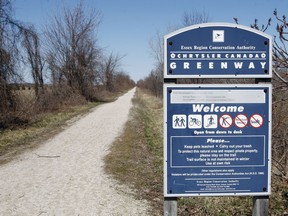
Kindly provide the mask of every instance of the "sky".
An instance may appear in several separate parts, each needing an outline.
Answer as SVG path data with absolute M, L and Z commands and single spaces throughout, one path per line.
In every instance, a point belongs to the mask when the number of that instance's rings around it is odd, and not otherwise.
M 265 24 L 270 17 L 272 18 L 272 26 L 265 32 L 271 35 L 276 35 L 275 27 L 276 23 L 273 14 L 274 9 L 277 9 L 279 15 L 288 15 L 288 0 L 83 0 L 84 7 L 88 14 L 93 9 L 102 13 L 102 21 L 99 27 L 99 31 L 98 35 L 99 45 L 104 48 L 108 54 L 112 52 L 124 57 L 121 64 L 121 69 L 131 76 L 131 78 L 136 81 L 147 77 L 155 65 L 149 44 L 155 37 L 157 33 L 164 34 L 170 33 L 168 29 L 180 25 L 183 18 L 184 13 L 196 14 L 195 13 L 205 14 L 209 17 L 209 22 L 219 22 L 234 23 L 233 17 L 237 17 L 241 25 L 249 26 L 257 18 L 260 24 Z M 49 24 L 49 19 L 55 15 L 61 15 L 63 12 L 63 8 L 74 8 L 79 2 L 79 0 L 12 0 L 15 18 L 25 23 L 33 24 L 39 32 L 43 31 L 45 25 Z

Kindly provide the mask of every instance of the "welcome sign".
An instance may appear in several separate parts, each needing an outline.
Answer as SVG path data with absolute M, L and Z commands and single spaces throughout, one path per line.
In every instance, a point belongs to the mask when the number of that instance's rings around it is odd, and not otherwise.
M 164 197 L 191 196 L 266 196 L 271 194 L 271 129 L 272 113 L 271 109 L 272 93 L 272 86 L 268 84 L 259 84 L 255 85 L 245 84 L 230 85 L 208 84 L 197 85 L 187 84 L 164 84 L 164 131 Z
M 272 78 L 272 37 L 262 32 L 245 26 L 222 23 L 210 23 L 206 24 L 196 25 L 181 29 L 169 34 L 164 37 L 164 78 Z

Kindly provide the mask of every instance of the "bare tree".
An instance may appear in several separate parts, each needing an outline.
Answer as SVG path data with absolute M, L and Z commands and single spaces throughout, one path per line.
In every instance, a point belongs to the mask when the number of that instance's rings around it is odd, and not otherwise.
M 284 15 L 280 18 L 278 14 L 276 9 L 274 12 L 274 16 L 275 16 L 277 21 L 278 21 L 276 29 L 278 34 L 278 40 L 275 38 L 274 42 L 273 53 L 274 69 L 275 67 L 274 73 L 282 82 L 287 88 L 288 86 L 288 81 L 287 76 L 285 77 L 282 75 L 286 73 L 279 74 L 285 70 L 287 75 L 288 69 L 287 71 L 288 65 L 288 52 L 287 48 L 288 38 L 288 23 L 286 19 L 286 16 Z
M 277 22 L 276 30 L 278 34 L 278 38 L 277 36 L 274 37 L 273 52 L 273 74 L 277 77 L 276 79 L 280 80 L 283 84 L 288 85 L 288 79 L 284 77 L 286 73 L 280 73 L 284 71 L 288 72 L 287 71 L 288 65 L 287 61 L 288 57 L 287 45 L 288 39 L 287 37 L 288 31 L 287 32 L 288 25 L 285 14 L 281 17 L 279 17 L 276 8 L 273 13 L 275 17 Z M 250 27 L 264 32 L 271 26 L 272 19 L 270 18 L 269 18 L 266 24 L 259 25 L 258 19 L 255 19 L 253 24 L 250 25 Z M 239 24 L 238 18 L 233 18 L 236 24 Z
M 158 67 L 158 65 L 163 65 L 164 60 L 163 55 L 163 36 L 158 30 L 155 35 L 149 42 L 149 46 L 151 54 L 154 59 L 155 66 Z
M 130 89 L 135 86 L 135 82 L 132 80 L 128 74 L 122 71 L 118 72 L 117 71 L 117 75 L 116 73 L 114 80 L 116 81 L 114 81 L 115 85 L 117 91 L 121 91 L 125 90 L 123 91 Z
M 26 52 L 27 57 L 27 61 L 31 67 L 31 71 L 34 82 L 36 96 L 38 99 L 39 95 L 39 89 L 42 94 L 44 90 L 43 72 L 44 64 L 43 59 L 40 53 L 40 41 L 39 37 L 37 33 L 33 28 L 34 27 L 30 27 L 22 30 L 23 39 L 22 40 L 22 44 Z
M 163 35 L 162 35 L 157 31 L 153 39 L 150 40 L 149 45 L 154 61 L 155 66 L 154 68 L 147 77 L 139 82 L 141 86 L 149 89 L 152 93 L 158 97 L 161 97 L 163 94 L 162 90 L 163 82 L 164 57 L 163 48 Z M 186 11 L 183 15 L 182 20 L 180 25 L 177 25 L 177 29 L 188 26 L 207 22 L 209 21 L 209 17 L 207 13 L 206 12 L 202 12 L 202 13 L 196 11 L 192 12 L 191 13 Z M 187 82 L 190 83 L 196 82 L 200 81 L 196 79 L 194 80 L 185 80 L 186 84 Z M 184 80 L 179 80 L 179 82 L 184 82 Z M 174 30 L 176 30 L 175 27 Z
M 106 90 L 111 92 L 115 90 L 115 76 L 118 71 L 121 61 L 122 57 L 118 55 L 114 55 L 112 52 L 103 62 L 102 64 L 102 68 L 103 84 L 105 85 L 106 89 Z
M 47 59 L 52 75 L 54 82 L 62 83 L 64 82 L 70 86 L 75 91 L 77 91 L 87 99 L 91 99 L 92 90 L 88 87 L 92 87 L 96 76 L 95 65 L 98 64 L 98 60 L 101 50 L 97 45 L 96 32 L 101 21 L 101 13 L 93 11 L 91 14 L 84 13 L 83 6 L 81 2 L 74 10 L 65 10 L 63 17 L 54 17 L 52 24 L 48 27 L 46 32 L 47 50 Z
M 12 93 L 9 83 L 18 78 L 19 77 L 15 69 L 19 56 L 18 41 L 20 37 L 20 30 L 23 26 L 13 19 L 12 14 L 12 10 L 11 1 L 7 0 L 0 0 L 0 97 L 1 101 L 0 106 L 0 111 L 3 112 L 7 111 L 9 109 L 15 109 L 15 100 Z
M 287 114 L 288 96 L 288 53 L 287 49 L 288 39 L 287 34 L 288 36 L 288 25 L 285 14 L 281 18 L 278 14 L 276 9 L 274 15 L 277 21 L 276 30 L 279 36 L 274 38 L 273 55 L 273 74 L 275 75 L 273 81 L 274 91 L 273 95 L 274 99 L 273 106 L 273 123 L 273 152 L 275 160 L 274 163 L 275 167 L 277 167 L 281 174 L 281 176 L 287 180 L 288 178 L 288 138 L 287 134 L 288 120 Z
M 205 11 L 201 12 L 196 11 L 192 12 L 186 12 L 188 11 L 184 12 L 182 19 L 182 24 L 185 28 L 187 26 L 194 25 L 204 23 L 205 23 L 209 22 L 210 18 L 209 17 L 209 13 L 208 15 Z
M 287 46 L 288 40 L 287 33 L 288 25 L 285 14 L 281 17 L 278 15 L 277 10 L 274 10 L 274 16 L 277 22 L 276 29 L 278 36 L 274 36 L 273 53 L 272 52 L 273 62 L 273 75 L 272 79 L 273 87 L 273 126 L 272 130 L 273 132 L 273 164 L 276 169 L 277 167 L 278 173 L 276 173 L 287 180 L 288 178 L 288 138 L 287 134 L 288 120 L 287 114 L 288 92 L 288 55 Z M 271 24 L 272 19 L 270 18 L 265 25 L 259 25 L 258 20 L 259 19 L 255 19 L 251 27 L 261 31 L 266 31 Z M 238 25 L 238 19 L 234 18 L 235 21 Z

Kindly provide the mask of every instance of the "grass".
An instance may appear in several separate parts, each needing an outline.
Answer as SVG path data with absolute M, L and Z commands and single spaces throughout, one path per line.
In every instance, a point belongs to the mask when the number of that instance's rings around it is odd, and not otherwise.
M 78 95 L 72 95 L 73 97 L 62 100 L 56 97 L 49 98 L 50 95 L 48 90 L 43 100 L 50 100 L 49 105 L 53 104 L 55 107 L 51 106 L 46 109 L 42 110 L 40 104 L 40 112 L 37 108 L 33 111 L 34 107 L 33 106 L 35 102 L 35 93 L 33 89 L 20 89 L 13 92 L 18 97 L 19 109 L 16 113 L 18 115 L 13 116 L 4 122 L 5 127 L 0 127 L 0 164 L 8 161 L 21 152 L 26 149 L 35 147 L 39 143 L 47 139 L 62 130 L 62 127 L 66 125 L 68 120 L 81 114 L 84 114 L 90 111 L 92 107 L 94 107 L 101 103 L 111 102 L 116 100 L 121 95 L 128 91 L 109 92 L 104 90 L 97 92 L 100 103 L 90 103 L 88 102 Z M 33 112 L 39 113 L 36 116 Z M 20 117 L 17 113 L 21 113 Z
M 41 142 L 46 139 L 47 139 L 59 131 L 66 124 L 68 120 L 80 114 L 84 114 L 88 112 L 91 108 L 96 106 L 98 103 L 89 103 L 89 104 L 67 108 L 64 110 L 58 112 L 42 114 L 34 118 L 32 122 L 26 125 L 16 128 L 12 130 L 8 130 L 0 131 L 0 163 L 6 162 L 10 160 L 14 156 L 22 152 L 23 150 L 37 146 L 37 143 Z
M 160 133 L 162 130 L 162 103 L 137 90 L 136 95 L 133 100 L 134 105 L 130 112 L 130 118 L 126 125 L 124 132 L 115 142 L 112 146 L 110 153 L 105 158 L 107 172 L 112 175 L 123 184 L 129 184 L 129 186 L 136 190 L 136 196 L 140 199 L 146 199 L 152 202 L 155 210 L 150 215 L 160 215 L 162 207 L 162 166 L 162 137 Z
M 152 204 L 153 208 L 151 215 L 163 215 L 163 127 L 163 117 L 162 100 L 154 97 L 138 89 L 133 100 L 134 106 L 131 112 L 131 116 L 125 128 L 124 132 L 115 142 L 111 149 L 110 153 L 105 159 L 107 172 L 112 175 L 120 182 L 128 185 L 136 191 L 136 196 L 140 199 L 146 199 Z M 236 215 L 252 215 L 252 197 L 191 197 L 189 198 L 178 198 L 178 215 L 184 216 L 197 215 L 225 216 Z M 272 183 L 272 194 L 270 198 L 269 215 L 288 215 L 288 182 L 273 174 Z

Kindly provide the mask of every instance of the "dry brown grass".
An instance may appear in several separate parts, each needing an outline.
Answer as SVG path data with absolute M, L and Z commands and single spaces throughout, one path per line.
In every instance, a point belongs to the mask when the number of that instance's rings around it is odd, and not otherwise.
M 131 117 L 126 126 L 124 134 L 120 136 L 111 149 L 111 153 L 106 158 L 106 170 L 122 183 L 126 184 L 135 189 L 137 194 L 140 198 L 144 198 L 151 202 L 154 207 L 154 212 L 150 215 L 163 215 L 163 150 L 163 117 L 162 100 L 145 93 L 138 89 L 134 102 L 134 107 L 131 113 Z M 178 215 L 184 216 L 199 215 L 216 215 L 220 216 L 241 215 L 252 215 L 252 197 L 197 197 L 193 198 L 178 198 Z M 272 188 L 273 192 L 270 198 L 270 208 L 269 206 L 270 215 L 283 215 L 287 214 L 288 204 L 288 187 L 287 182 L 277 176 L 273 175 Z
M 36 98 L 34 88 L 18 88 L 14 87 L 12 91 L 14 102 L 14 106 L 6 111 L 0 112 L 0 163 L 8 161 L 16 154 L 20 153 L 24 150 L 36 146 L 35 143 L 39 143 L 60 131 L 62 126 L 65 125 L 66 121 L 80 114 L 86 113 L 93 107 L 94 107 L 101 102 L 95 103 L 97 102 L 90 103 L 80 95 L 71 91 L 68 86 L 63 85 L 58 87 L 57 86 L 53 88 L 48 86 L 45 88 L 45 92 Z M 123 93 L 115 92 L 111 93 L 100 89 L 97 93 L 102 102 L 109 102 L 114 100 Z
M 162 103 L 154 100 L 149 96 L 142 93 L 137 90 L 136 96 L 133 100 L 134 106 L 131 110 L 130 115 L 131 116 L 125 128 L 124 132 L 113 145 L 110 153 L 105 159 L 107 172 L 112 175 L 123 184 L 127 184 L 134 189 L 136 189 L 136 195 L 139 199 L 142 198 L 149 200 L 155 208 L 155 212 L 151 212 L 151 215 L 161 215 L 162 203 L 162 138 L 159 133 L 162 129 Z M 153 117 L 149 111 L 153 110 Z M 149 107 L 153 105 L 153 109 Z
M 13 159 L 14 156 L 20 153 L 29 148 L 34 148 L 45 140 L 62 130 L 62 127 L 65 126 L 68 120 L 78 115 L 87 113 L 91 108 L 96 106 L 96 103 L 91 103 L 81 106 L 77 106 L 71 107 L 61 111 L 50 113 L 44 113 L 36 117 L 28 124 L 16 127 L 12 129 L 0 130 L 0 163 L 3 163 Z

